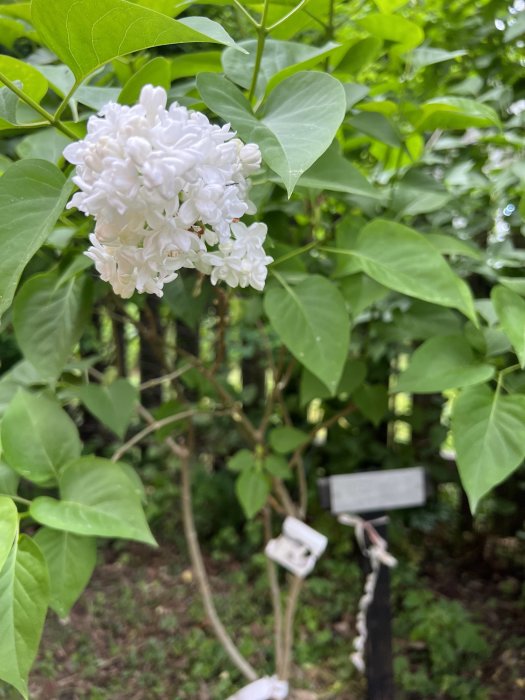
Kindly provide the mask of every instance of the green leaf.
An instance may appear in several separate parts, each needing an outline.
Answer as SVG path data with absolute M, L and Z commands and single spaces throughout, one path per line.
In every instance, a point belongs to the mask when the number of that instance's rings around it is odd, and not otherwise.
M 0 381 L 0 415 L 3 415 L 9 404 L 17 392 L 21 388 L 28 388 L 34 385 L 45 384 L 31 364 L 24 359 L 16 364 L 1 376 Z
M 413 50 L 407 57 L 407 61 L 416 69 L 451 60 L 469 54 L 466 50 L 447 51 L 447 50 L 429 47 L 421 47 Z
M 122 439 L 134 414 L 138 396 L 137 388 L 125 379 L 119 378 L 109 385 L 105 386 L 94 384 L 80 386 L 73 388 L 73 393 L 81 400 L 91 413 L 114 432 Z
M 356 104 L 362 100 L 369 92 L 369 88 L 367 86 L 354 83 L 342 83 L 345 91 L 347 105 L 346 107 L 348 111 Z
M 234 45 L 233 40 L 221 26 L 205 18 L 194 17 L 178 21 L 156 12 L 123 0 L 54 0 L 51 12 L 47 0 L 32 0 L 32 21 L 43 43 L 71 68 L 78 82 L 101 66 L 117 57 L 151 47 L 190 42 L 207 42 Z
M 359 170 L 352 165 L 340 152 L 339 145 L 335 142 L 300 178 L 296 186 L 300 186 L 370 197 L 379 198 L 379 194 Z
M 0 628 L 3 632 L 0 636 L 0 679 L 17 689 L 24 698 L 28 700 L 28 675 L 37 653 L 48 605 L 49 595 L 49 580 L 44 558 L 37 546 L 29 537 L 22 535 L 18 543 L 12 548 L 10 556 L 0 574 Z
M 245 469 L 236 480 L 235 488 L 236 494 L 247 518 L 251 519 L 262 509 L 266 502 L 270 491 L 270 485 L 268 479 L 265 474 L 255 469 Z
M 3 214 L 0 218 L 0 316 L 10 306 L 20 277 L 27 263 L 45 241 L 68 200 L 72 186 L 55 166 L 48 162 L 37 160 L 22 160 L 11 165 L 0 179 L 0 210 Z
M 179 275 L 175 280 L 165 287 L 163 299 L 167 304 L 174 317 L 184 322 L 189 328 L 196 329 L 199 325 L 206 311 L 212 300 L 211 285 L 199 283 L 196 276 L 187 276 Z
M 34 538 L 46 561 L 50 579 L 50 606 L 60 617 L 65 618 L 88 584 L 96 564 L 96 538 L 84 537 L 44 527 L 39 529 Z
M 417 125 L 418 130 L 425 131 L 440 129 L 465 129 L 471 127 L 500 127 L 501 123 L 497 114 L 492 108 L 485 104 L 466 98 L 444 96 L 429 101 L 422 106 L 421 118 Z
M 500 391 L 494 392 L 487 386 L 477 386 L 464 389 L 454 403 L 452 418 L 452 432 L 460 477 L 468 497 L 472 513 L 474 513 L 481 498 L 510 475 L 522 462 L 525 457 L 525 395 L 502 395 Z
M 383 41 L 376 37 L 367 37 L 358 41 L 352 45 L 336 68 L 336 72 L 356 76 L 373 61 L 380 55 L 383 45 Z
M 284 80 L 271 92 L 260 113 L 254 115 L 248 102 L 241 92 L 226 78 L 213 74 L 200 74 L 197 79 L 197 87 L 205 104 L 219 116 L 230 123 L 244 141 L 254 141 L 260 146 L 263 158 L 270 168 L 280 175 L 290 197 L 299 178 L 330 146 L 345 114 L 346 100 L 344 89 L 338 81 L 326 74 L 314 72 L 299 72 Z M 299 122 L 302 129 L 296 129 Z
M 422 43 L 425 36 L 423 30 L 416 24 L 399 15 L 395 15 L 374 13 L 371 13 L 361 19 L 357 23 L 375 37 L 380 39 L 394 42 L 400 44 L 403 52 Z
M 132 76 L 123 87 L 118 98 L 118 103 L 125 105 L 132 105 L 138 102 L 141 91 L 144 85 L 149 84 L 162 87 L 168 92 L 171 84 L 171 67 L 170 63 L 166 58 L 159 56 L 148 62 L 135 73 Z
M 457 255 L 471 258 L 477 260 L 483 260 L 483 254 L 476 248 L 471 243 L 463 241 L 453 236 L 435 233 L 426 234 L 426 238 L 436 247 L 439 252 L 445 255 Z
M 263 465 L 265 470 L 271 475 L 277 478 L 286 479 L 290 478 L 292 474 L 291 470 L 286 460 L 283 456 L 284 455 L 270 454 L 265 457 Z
M 464 387 L 485 382 L 492 378 L 494 374 L 494 367 L 476 358 L 470 346 L 463 336 L 459 335 L 434 336 L 422 344 L 413 354 L 408 369 L 401 374 L 396 385 L 396 391 L 415 393 L 429 393 L 440 392 L 450 388 Z
M 314 67 L 333 53 L 340 45 L 330 42 L 319 48 L 300 43 L 267 39 L 259 70 L 256 88 L 256 95 L 261 96 L 275 88 L 280 82 L 294 73 Z M 256 59 L 257 40 L 249 39 L 238 44 L 248 52 L 245 56 L 237 50 L 228 47 L 222 54 L 222 63 L 226 77 L 247 90 L 250 86 Z
M 308 440 L 308 434 L 298 429 L 291 426 L 282 426 L 272 430 L 269 435 L 269 442 L 274 451 L 283 454 L 292 452 Z
M 282 280 L 282 286 L 270 286 L 265 294 L 264 308 L 270 322 L 282 341 L 299 361 L 326 385 L 331 391 L 335 391 L 341 376 L 348 352 L 350 325 L 343 298 L 335 285 L 323 277 L 311 275 L 293 287 Z
M 340 287 L 342 294 L 349 306 L 351 315 L 355 319 L 366 309 L 389 294 L 390 290 L 377 282 L 373 279 L 361 273 L 357 273 L 347 277 L 340 282 Z
M 348 119 L 348 123 L 358 130 L 392 147 L 397 148 L 401 147 L 403 143 L 400 133 L 393 123 L 383 114 L 372 112 L 365 112 L 354 115 Z
M 28 63 L 6 55 L 0 55 L 0 72 L 10 80 L 18 85 L 30 98 L 39 103 L 46 94 L 48 87 L 47 79 L 35 67 Z M 19 121 L 17 114 L 17 107 L 19 103 L 19 98 L 0 82 L 0 131 L 4 129 L 12 129 L 13 125 L 17 125 Z
M 525 301 L 515 292 L 500 285 L 496 285 L 491 292 L 491 297 L 496 312 L 506 335 L 510 341 L 518 357 L 521 367 L 525 368 Z
M 128 475 L 119 464 L 95 457 L 83 457 L 69 464 L 60 477 L 60 500 L 46 497 L 38 497 L 31 504 L 30 511 L 33 518 L 38 522 L 54 529 L 65 531 L 80 535 L 129 539 L 151 544 L 156 544 L 147 524 L 139 497 Z
M 361 384 L 353 394 L 353 400 L 362 414 L 367 418 L 376 426 L 380 424 L 387 413 L 388 409 L 388 392 L 385 386 L 377 384 Z
M 366 376 L 366 364 L 360 360 L 349 359 L 345 365 L 339 384 L 335 393 L 331 391 L 310 372 L 306 369 L 303 369 L 300 385 L 300 403 L 302 407 L 314 399 L 324 399 L 333 397 L 334 395 L 345 394 L 349 395 L 353 393 L 356 388 L 362 384 Z
M 10 495 L 16 495 L 17 493 L 19 481 L 19 475 L 10 467 L 4 461 L 0 460 L 0 493 Z
M 241 449 L 228 459 L 227 465 L 229 470 L 236 472 L 240 472 L 246 469 L 249 469 L 255 466 L 255 456 L 253 452 L 247 449 Z
M 4 460 L 22 476 L 35 483 L 44 485 L 55 482 L 65 464 L 78 457 L 81 451 L 81 444 L 76 426 L 63 409 L 52 399 L 44 395 L 31 394 L 20 389 L 9 405 L 1 424 L 1 437 Z
M 57 164 L 63 160 L 63 150 L 72 141 L 54 128 L 40 130 L 23 138 L 17 145 L 15 150 L 20 159 L 35 158 L 45 160 Z
M 459 309 L 476 323 L 476 315 L 470 290 L 464 281 L 457 277 L 436 249 L 425 237 L 414 230 L 400 224 L 385 220 L 377 219 L 366 225 L 360 233 L 353 248 L 339 253 L 355 256 L 359 261 L 362 270 L 379 283 L 398 292 L 440 305 Z
M 50 271 L 33 277 L 26 281 L 16 296 L 13 307 L 13 321 L 16 338 L 24 356 L 46 380 L 55 381 L 60 375 L 82 333 L 90 311 L 91 293 L 91 280 L 86 277 L 74 277 L 62 285 L 58 271 Z
M 18 512 L 15 504 L 12 499 L 5 496 L 0 496 L 0 573 L 11 551 L 16 536 L 18 531 Z
M 48 88 L 47 79 L 32 65 L 13 57 L 5 55 L 0 55 L 0 72 L 12 82 L 17 82 L 19 87 L 23 90 L 25 94 L 35 101 L 40 102 L 46 93 Z M 3 83 L 0 83 L 3 87 Z
M 170 57 L 171 69 L 171 80 L 174 81 L 186 77 L 193 77 L 202 72 L 222 72 L 221 59 L 222 52 L 218 51 L 203 51 L 201 52 L 192 52 L 188 54 L 183 54 Z

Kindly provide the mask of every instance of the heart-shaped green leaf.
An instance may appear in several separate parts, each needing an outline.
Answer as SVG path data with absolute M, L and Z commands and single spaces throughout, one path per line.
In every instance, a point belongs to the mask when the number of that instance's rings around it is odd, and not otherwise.
M 22 476 L 38 484 L 47 484 L 55 482 L 64 466 L 79 456 L 81 451 L 81 445 L 77 429 L 74 423 L 64 410 L 52 399 L 47 396 L 32 394 L 20 389 L 9 405 L 1 424 L 1 437 L 4 460 Z
M 347 356 L 349 344 L 350 324 L 344 301 L 337 287 L 327 279 L 316 275 L 311 275 L 293 287 L 280 277 L 281 285 L 274 284 L 268 288 L 264 300 L 264 308 L 272 326 L 295 357 L 328 387 L 330 391 L 335 392 L 342 373 Z
M 344 117 L 346 109 L 346 95 L 341 83 L 327 74 L 302 71 L 284 80 L 271 92 L 260 113 L 254 115 L 248 102 L 239 89 L 224 77 L 214 74 L 200 74 L 197 79 L 197 86 L 203 100 L 210 109 L 232 125 L 245 141 L 255 141 L 260 147 L 264 160 L 281 178 L 290 196 L 300 176 L 313 165 L 330 146 Z
M 19 541 L 12 547 L 10 555 L 0 573 L 0 628 L 3 632 L 0 636 L 0 679 L 16 688 L 24 698 L 28 700 L 28 676 L 37 652 L 47 610 L 49 597 L 49 580 L 45 559 L 37 546 L 28 536 L 22 535 Z
M 62 212 L 71 192 L 72 185 L 53 164 L 39 160 L 22 160 L 11 165 L 0 179 L 0 210 L 3 214 L 0 218 L 0 315 L 9 307 L 22 272 L 29 261 L 47 238 L 59 216 Z
M 120 437 L 123 438 L 130 421 L 135 411 L 135 407 L 138 397 L 138 390 L 125 379 L 121 378 L 116 380 L 111 384 L 106 386 L 93 384 L 75 387 L 73 393 L 81 400 L 91 413 Z
M 136 488 L 120 465 L 101 458 L 85 457 L 72 462 L 64 471 L 60 479 L 60 492 L 61 500 L 45 497 L 38 497 L 31 504 L 30 511 L 33 518 L 38 522 L 51 528 L 81 535 L 130 539 L 155 545 L 155 541 L 148 527 Z
M 53 0 L 52 4 L 46 0 L 32 0 L 32 20 L 41 40 L 72 70 L 78 82 L 101 66 L 117 57 L 155 46 L 191 42 L 207 42 L 234 45 L 234 41 L 220 25 L 206 18 L 196 16 L 180 22 L 159 13 L 124 0 Z
M 96 565 L 96 539 L 44 527 L 39 529 L 34 538 L 43 554 L 46 561 L 50 578 L 50 607 L 61 617 L 66 617 L 72 607 L 86 587 Z
M 468 497 L 471 509 L 474 513 L 481 498 L 510 475 L 525 459 L 525 395 L 502 395 L 500 391 L 494 392 L 487 386 L 476 386 L 464 389 L 454 403 L 452 418 L 452 432 L 460 477 Z

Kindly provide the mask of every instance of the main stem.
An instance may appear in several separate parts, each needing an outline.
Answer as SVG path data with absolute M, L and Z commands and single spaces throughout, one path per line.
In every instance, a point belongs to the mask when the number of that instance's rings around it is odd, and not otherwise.
M 214 604 L 197 536 L 193 514 L 191 490 L 191 481 L 189 461 L 189 454 L 180 454 L 181 476 L 181 483 L 182 491 L 181 495 L 184 530 L 192 564 L 201 594 L 206 613 L 218 639 L 234 664 L 249 681 L 256 681 L 258 676 L 254 669 L 240 653 L 219 618 Z
M 270 0 L 265 0 L 263 8 L 263 11 L 260 23 L 257 28 L 257 35 L 258 33 L 256 55 L 254 69 L 248 97 L 249 101 L 252 102 L 254 97 L 263 54 L 265 45 L 266 38 L 268 31 L 266 26 L 267 22 Z
M 0 81 L 29 106 L 38 113 L 53 126 L 73 140 L 77 140 L 78 136 L 57 118 L 40 105 L 22 90 L 6 76 L 0 72 Z M 31 123 L 26 126 L 30 127 Z

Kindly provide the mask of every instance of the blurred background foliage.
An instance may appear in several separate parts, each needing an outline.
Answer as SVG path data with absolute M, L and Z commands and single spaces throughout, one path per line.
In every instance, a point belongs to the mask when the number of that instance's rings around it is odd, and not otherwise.
M 194 487 L 196 519 L 225 617 L 240 632 L 241 648 L 269 667 L 270 605 L 263 597 L 262 524 L 246 518 L 235 494 L 236 473 L 227 465 L 247 443 L 229 415 L 220 415 L 223 390 L 256 425 L 264 415 L 274 376 L 271 368 L 284 363 L 289 369 L 283 402 L 270 416 L 270 428 L 288 422 L 305 433 L 351 404 L 352 410 L 318 434 L 304 456 L 311 524 L 330 535 L 330 549 L 309 582 L 299 615 L 297 660 L 299 682 L 325 698 L 362 697 L 363 688 L 348 659 L 362 581 L 349 533 L 319 508 L 316 481 L 321 476 L 369 469 L 425 465 L 432 487 L 427 506 L 392 516 L 391 547 L 401 563 L 394 575 L 396 675 L 401 698 L 518 699 L 525 693 L 524 589 L 523 585 L 525 474 L 522 467 L 484 499 L 473 517 L 459 481 L 450 434 L 450 404 L 456 392 L 392 393 L 398 373 L 406 368 L 412 351 L 428 339 L 462 333 L 475 351 L 501 369 L 516 361 L 489 299 L 496 282 L 525 296 L 525 165 L 523 159 L 525 115 L 525 2 L 492 0 L 337 2 L 313 0 L 273 32 L 266 48 L 267 77 L 284 41 L 291 42 L 280 69 L 302 62 L 309 68 L 327 69 L 344 83 L 349 110 L 337 142 L 341 153 L 375 190 L 372 197 L 348 187 L 332 163 L 333 189 L 304 184 L 288 199 L 283 188 L 261 176 L 252 193 L 270 233 L 269 251 L 288 280 L 316 272 L 337 282 L 352 320 L 349 363 L 334 397 L 287 353 L 265 315 L 259 294 L 212 286 L 192 272 L 174 281 L 161 299 L 136 295 L 130 300 L 118 299 L 92 272 L 93 297 L 76 351 L 61 375 L 58 388 L 89 452 L 111 457 L 121 438 L 139 431 L 129 395 L 115 391 L 117 377 L 143 389 L 142 402 L 158 419 L 176 414 L 189 404 L 196 407 Z M 206 631 L 183 553 L 177 470 L 161 441 L 166 434 L 177 435 L 188 427 L 181 421 L 132 448 L 127 456 L 145 482 L 149 521 L 164 550 L 161 556 L 110 544 L 98 555 L 103 564 L 90 590 L 63 627 L 51 618 L 33 683 L 34 698 L 223 698 L 241 682 Z M 377 216 L 407 225 L 429 236 L 473 291 L 481 323 L 477 328 L 455 311 L 403 296 L 362 275 L 349 261 L 319 250 L 326 241 L 351 241 L 366 222 Z M 133 102 L 152 58 L 161 57 L 169 68 L 170 97 L 186 105 L 205 109 L 194 82 L 196 71 L 222 72 L 236 82 L 237 56 L 213 46 L 189 45 L 163 47 L 117 59 L 96 73 L 74 106 L 81 120 L 124 88 Z M 89 223 L 76 213 L 65 215 L 25 271 L 22 284 L 38 273 L 82 271 Z M 0 52 L 32 63 L 53 82 L 59 79 L 52 55 L 40 44 L 28 20 L 26 3 L 0 2 Z M 39 387 L 43 383 L 23 354 L 9 313 L 4 317 L 0 342 L 0 411 L 4 410 L 18 387 Z M 8 134 L 0 143 L 0 171 L 18 159 L 42 157 L 64 167 L 61 151 L 69 139 L 51 129 Z M 217 20 L 237 39 L 253 39 L 251 26 L 238 7 L 222 1 L 193 4 L 162 0 L 142 0 L 137 3 L 175 17 L 188 11 Z M 114 396 L 86 395 L 85 378 L 89 367 Z M 506 379 L 513 392 L 525 392 L 525 372 L 517 371 Z M 273 21 L 285 16 L 292 6 L 284 0 L 270 4 Z M 1 491 L 13 489 L 13 473 L 0 463 Z M 21 493 L 31 498 L 33 486 L 22 482 Z M 178 376 L 158 384 L 151 380 L 170 373 Z M 293 496 L 299 491 L 293 476 L 287 481 Z M 302 257 L 286 256 L 313 243 Z M 50 109 L 59 101 L 49 92 Z M 326 45 L 315 55 L 306 49 Z

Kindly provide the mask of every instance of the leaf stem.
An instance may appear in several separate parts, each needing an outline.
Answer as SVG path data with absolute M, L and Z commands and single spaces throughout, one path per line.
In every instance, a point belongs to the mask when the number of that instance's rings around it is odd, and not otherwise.
M 22 90 L 1 72 L 0 73 L 0 81 L 29 106 L 43 117 L 46 121 L 70 138 L 74 140 L 78 139 L 77 135 L 52 114 L 45 109 Z
M 270 264 L 271 269 L 272 268 L 286 261 L 304 253 L 312 249 L 318 245 L 319 241 L 313 241 L 295 250 L 289 252 L 285 254 Z
M 58 121 L 65 108 L 66 108 L 73 95 L 76 91 L 80 85 L 80 81 L 75 81 L 75 82 L 69 91 L 65 96 L 60 104 L 54 114 L 54 120 Z
M 10 498 L 14 501 L 24 505 L 30 506 L 32 502 L 30 500 L 23 498 L 22 497 L 4 493 L 0 493 L 0 496 Z
M 257 45 L 255 63 L 248 98 L 251 103 L 254 97 L 263 54 L 265 45 L 266 38 L 268 31 L 266 25 L 270 3 L 270 0 L 265 0 L 264 3 L 262 15 L 260 23 L 257 26 Z
M 259 28 L 259 24 L 257 21 L 245 7 L 238 1 L 240 0 L 233 0 L 233 3 L 247 18 L 257 29 Z
M 309 0 L 301 0 L 301 2 L 285 15 L 274 23 L 268 27 L 268 32 L 270 32 L 277 28 L 305 6 Z

